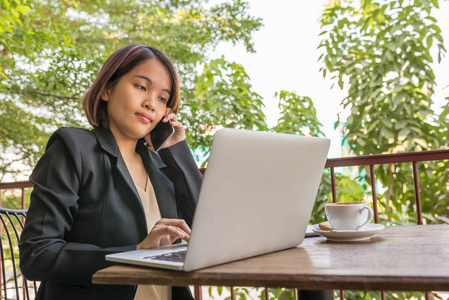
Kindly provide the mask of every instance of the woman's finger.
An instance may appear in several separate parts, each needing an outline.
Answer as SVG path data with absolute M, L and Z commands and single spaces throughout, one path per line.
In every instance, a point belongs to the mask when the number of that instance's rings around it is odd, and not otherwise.
M 150 248 L 171 244 L 178 239 L 183 239 L 188 242 L 190 239 L 191 230 L 184 220 L 178 219 L 160 219 L 155 225 L 151 231 L 145 239 L 138 245 L 137 249 Z
M 168 121 L 172 122 L 176 122 L 178 121 L 177 119 L 177 115 L 174 113 L 170 113 L 166 114 L 162 120 L 164 122 L 168 122 Z
M 189 235 L 184 232 L 183 233 L 183 237 L 181 237 L 178 235 L 170 235 L 172 234 L 167 235 L 162 238 L 161 239 L 159 246 L 171 245 L 172 244 L 178 239 L 180 239 L 180 238 L 187 242 L 189 242 L 190 238 L 190 235 Z
M 185 221 L 186 220 L 180 219 L 170 219 L 162 218 L 164 219 L 160 219 L 156 224 L 157 225 L 161 224 L 162 225 L 171 226 L 175 226 L 181 229 L 186 233 L 190 235 L 191 234 L 191 230 L 190 228 Z

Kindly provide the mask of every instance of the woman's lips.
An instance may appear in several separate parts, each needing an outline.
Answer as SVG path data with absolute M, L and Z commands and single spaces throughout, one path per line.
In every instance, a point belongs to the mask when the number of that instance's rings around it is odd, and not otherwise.
M 152 118 L 148 115 L 143 113 L 136 113 L 137 117 L 138 117 L 144 122 L 148 124 L 148 123 L 152 122 Z

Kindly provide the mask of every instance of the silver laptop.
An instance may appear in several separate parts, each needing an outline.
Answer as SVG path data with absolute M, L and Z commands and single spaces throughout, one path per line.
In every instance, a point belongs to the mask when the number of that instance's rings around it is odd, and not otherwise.
M 201 188 L 192 226 L 192 232 L 189 244 L 185 243 L 145 250 L 138 250 L 107 255 L 106 260 L 124 263 L 186 271 L 190 271 L 297 246 L 302 243 L 325 165 L 330 144 L 329 139 L 294 135 L 230 129 L 220 129 L 214 136 L 209 160 Z

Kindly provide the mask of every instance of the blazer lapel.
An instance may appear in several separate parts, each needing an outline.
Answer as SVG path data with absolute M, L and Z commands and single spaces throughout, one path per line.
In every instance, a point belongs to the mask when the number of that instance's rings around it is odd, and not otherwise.
M 175 195 L 174 183 L 160 170 L 166 166 L 161 161 L 151 157 L 151 156 L 157 156 L 157 153 L 150 153 L 148 148 L 144 145 L 143 140 L 139 140 L 136 147 L 136 150 L 141 157 L 154 189 L 162 218 L 177 218 L 177 209 Z M 144 215 L 144 209 L 139 194 L 126 165 L 121 155 L 115 139 L 109 129 L 103 128 L 95 128 L 92 131 L 97 138 L 102 149 L 112 156 L 116 158 L 116 167 L 133 194 L 135 199 L 140 205 L 142 214 Z
M 109 129 L 103 128 L 96 128 L 92 130 L 92 131 L 97 138 L 101 148 L 109 154 L 109 155 L 114 157 L 116 161 L 116 165 L 117 169 L 131 191 L 134 196 L 135 200 L 139 203 L 142 213 L 144 214 L 144 210 L 138 192 L 122 156 L 121 155 L 117 144 L 112 134 Z
M 137 146 L 137 151 L 141 156 L 148 173 L 155 192 L 158 204 L 161 214 L 162 218 L 177 218 L 177 209 L 175 195 L 175 191 L 173 183 L 160 169 L 167 167 L 160 160 L 156 159 L 157 154 L 150 151 L 140 140 Z

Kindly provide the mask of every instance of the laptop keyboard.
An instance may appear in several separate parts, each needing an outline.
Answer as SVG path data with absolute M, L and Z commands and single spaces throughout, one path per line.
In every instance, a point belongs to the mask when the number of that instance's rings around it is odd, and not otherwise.
M 147 259 L 154 259 L 164 261 L 179 262 L 183 262 L 185 259 L 185 257 L 187 250 L 183 250 L 181 251 L 171 252 L 158 255 L 154 255 L 146 257 L 143 258 Z

